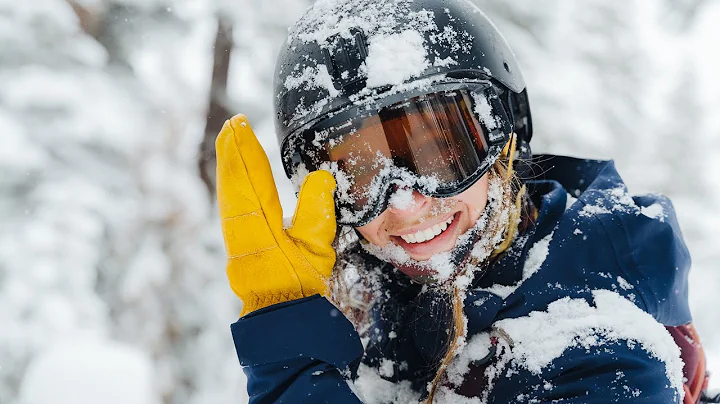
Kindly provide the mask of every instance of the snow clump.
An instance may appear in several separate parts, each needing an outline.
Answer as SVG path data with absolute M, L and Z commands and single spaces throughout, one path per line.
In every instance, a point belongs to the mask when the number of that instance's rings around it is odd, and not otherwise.
M 420 76 L 429 65 L 427 52 L 424 45 L 424 37 L 418 32 L 410 29 L 400 33 L 386 36 L 375 36 L 369 46 L 369 51 L 365 67 L 367 75 L 367 87 L 372 88 L 387 85 L 398 85 L 412 78 Z
M 399 403 L 405 404 L 416 403 L 420 402 L 420 394 L 412 390 L 410 381 L 403 381 L 396 383 L 383 379 L 378 369 L 361 364 L 358 370 L 358 376 L 356 380 L 348 380 L 347 382 L 353 392 L 366 404 L 376 404 Z
M 323 88 L 328 91 L 331 97 L 336 97 L 340 92 L 335 87 L 326 65 L 320 63 L 317 68 L 307 67 L 301 72 L 298 74 L 287 76 L 284 84 L 287 89 L 310 88 Z
M 665 213 L 663 207 L 658 202 L 649 206 L 641 208 L 641 213 L 647 217 L 660 220 L 661 222 L 664 221 Z
M 496 323 L 495 327 L 504 331 L 512 341 L 513 347 L 511 351 L 514 363 L 538 375 L 569 348 L 576 346 L 587 348 L 604 345 L 616 341 L 626 341 L 630 345 L 637 344 L 652 356 L 665 364 L 666 374 L 671 386 L 677 391 L 681 402 L 683 394 L 683 363 L 680 357 L 680 350 L 663 325 L 659 323 L 650 315 L 616 293 L 605 290 L 594 290 L 593 294 L 595 307 L 591 306 L 585 299 L 572 299 L 568 297 L 556 301 L 550 304 L 546 312 L 536 311 L 524 317 L 503 320 Z M 621 312 L 624 316 L 617 316 Z
M 497 129 L 498 125 L 498 119 L 493 113 L 492 107 L 486 97 L 482 94 L 473 93 L 473 97 L 475 102 L 475 106 L 474 111 L 480 119 L 487 129 L 491 131 Z
M 402 210 L 406 210 L 412 208 L 415 204 L 414 197 L 414 193 L 412 188 L 404 187 L 399 187 L 393 194 L 390 199 L 389 202 L 392 207 L 396 209 Z

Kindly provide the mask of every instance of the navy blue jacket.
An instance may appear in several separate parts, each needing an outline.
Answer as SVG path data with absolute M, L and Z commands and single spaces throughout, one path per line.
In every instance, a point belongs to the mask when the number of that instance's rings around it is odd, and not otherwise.
M 687 294 L 687 275 L 691 263 L 672 206 L 666 198 L 658 195 L 630 197 L 612 162 L 540 155 L 533 167 L 536 179 L 526 182 L 540 214 L 533 228 L 517 239 L 510 251 L 490 267 L 486 274 L 472 284 L 465 301 L 469 340 L 482 335 L 501 335 L 507 356 L 494 362 L 499 376 L 483 389 L 486 403 L 526 402 L 531 403 L 681 403 L 677 389 L 677 369 L 666 363 L 668 353 L 659 352 L 641 336 L 661 325 L 681 325 L 691 322 Z M 243 317 L 231 327 L 239 359 L 248 378 L 248 391 L 252 403 L 362 403 L 347 383 L 361 363 L 378 367 L 385 358 L 395 368 L 385 375 L 392 381 L 409 380 L 416 389 L 422 390 L 433 375 L 432 367 L 442 351 L 448 318 L 442 318 L 437 301 L 410 284 L 391 290 L 375 311 L 375 327 L 365 350 L 352 324 L 324 298 L 317 296 L 272 306 Z M 549 328 L 572 337 L 570 342 L 554 355 L 549 344 L 545 361 L 522 356 L 537 349 L 535 338 Z M 589 314 L 576 318 L 556 315 L 572 304 L 583 306 Z M 527 333 L 529 321 L 554 314 L 556 319 L 534 332 Z M 637 331 L 622 327 L 623 320 L 637 321 Z M 673 341 L 660 330 L 655 341 Z M 582 325 L 589 320 L 595 321 L 585 330 Z

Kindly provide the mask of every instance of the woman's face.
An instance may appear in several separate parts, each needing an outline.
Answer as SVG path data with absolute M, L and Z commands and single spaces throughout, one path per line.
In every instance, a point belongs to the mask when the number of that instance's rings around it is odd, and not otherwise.
M 464 192 L 451 198 L 434 198 L 423 195 L 417 191 L 412 191 L 413 203 L 392 204 L 379 216 L 368 224 L 357 229 L 367 241 L 379 247 L 385 247 L 392 243 L 402 248 L 413 260 L 421 262 L 429 260 L 433 255 L 452 250 L 459 237 L 471 229 L 480 218 L 488 200 L 488 173 Z M 434 275 L 418 269 L 398 266 L 398 270 L 413 278 L 420 276 Z

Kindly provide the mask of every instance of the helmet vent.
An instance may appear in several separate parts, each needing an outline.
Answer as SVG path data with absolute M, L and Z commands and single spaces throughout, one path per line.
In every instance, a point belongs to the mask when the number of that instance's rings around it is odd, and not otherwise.
M 350 38 L 343 37 L 339 33 L 329 38 L 328 45 L 322 49 L 328 70 L 333 80 L 334 87 L 338 90 L 351 91 L 357 85 L 366 79 L 361 73 L 360 69 L 368 55 L 367 39 L 363 31 L 357 27 L 350 29 Z
M 504 61 L 503 65 L 505 70 L 509 73 L 511 73 L 511 70 L 509 64 L 508 65 L 507 61 Z

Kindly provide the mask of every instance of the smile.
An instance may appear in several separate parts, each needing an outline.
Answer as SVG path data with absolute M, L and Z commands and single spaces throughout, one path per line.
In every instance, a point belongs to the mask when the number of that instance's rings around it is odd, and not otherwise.
M 407 243 L 414 244 L 421 243 L 429 241 L 433 239 L 445 231 L 452 223 L 456 216 L 452 216 L 446 221 L 435 225 L 427 229 L 416 232 L 411 234 L 399 236 Z

